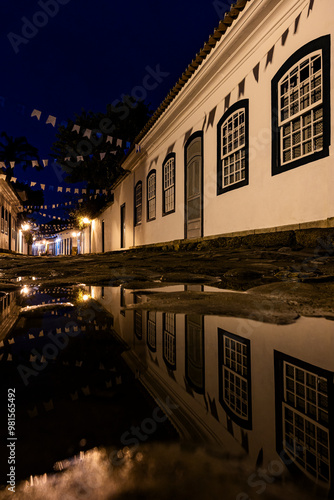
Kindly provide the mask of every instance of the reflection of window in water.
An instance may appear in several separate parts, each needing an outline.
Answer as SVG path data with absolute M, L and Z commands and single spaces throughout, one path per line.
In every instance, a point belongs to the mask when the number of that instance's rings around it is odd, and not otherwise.
M 147 314 L 147 342 L 148 346 L 151 350 L 155 352 L 156 350 L 156 312 L 154 311 L 148 311 Z
M 140 341 L 142 338 L 142 311 L 140 310 L 135 310 L 134 316 L 134 320 L 135 334 Z M 134 304 L 142 303 L 141 302 L 141 296 L 135 293 L 134 296 Z
M 120 290 L 120 307 L 123 308 L 125 307 L 125 290 L 121 285 Z M 120 313 L 124 316 L 125 316 L 125 310 L 123 309 L 121 309 Z
M 163 356 L 166 363 L 169 368 L 174 369 L 176 368 L 176 348 L 175 325 L 175 313 L 163 313 Z
M 0 313 L 1 315 L 6 313 L 11 303 L 11 298 L 15 297 L 14 296 L 14 293 L 7 293 L 9 294 L 0 295 Z
M 282 413 L 283 423 L 283 441 L 285 451 L 295 460 L 299 467 L 303 469 L 317 480 L 329 482 L 330 476 L 329 444 L 328 391 L 327 379 L 291 363 L 284 361 L 283 366 L 284 377 Z
M 229 415 L 241 426 L 251 428 L 251 405 L 250 358 L 250 341 L 246 339 L 229 333 L 219 328 L 220 362 L 221 367 L 220 378 L 221 389 L 220 390 L 220 402 Z
M 135 310 L 135 319 L 134 323 L 135 329 L 135 333 L 136 337 L 140 340 L 142 339 L 142 311 Z
M 186 378 L 189 384 L 193 387 L 196 392 L 203 393 L 204 391 L 204 342 L 203 321 L 203 317 L 199 315 L 190 315 L 186 317 Z

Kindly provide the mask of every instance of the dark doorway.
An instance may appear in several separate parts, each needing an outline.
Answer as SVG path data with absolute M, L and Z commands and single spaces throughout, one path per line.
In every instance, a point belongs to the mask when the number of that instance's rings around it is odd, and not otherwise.
M 105 224 L 103 219 L 102 221 L 102 253 L 106 252 L 105 251 Z
M 120 222 L 121 240 L 121 248 L 124 248 L 125 246 L 125 205 L 124 203 L 121 207 Z

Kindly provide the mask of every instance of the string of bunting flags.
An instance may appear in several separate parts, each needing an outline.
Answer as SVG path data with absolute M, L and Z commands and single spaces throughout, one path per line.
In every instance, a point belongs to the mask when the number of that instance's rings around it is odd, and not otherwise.
M 60 220 L 67 221 L 68 219 L 69 218 L 65 218 L 54 216 L 40 212 L 37 213 L 43 217 L 47 217 L 45 218 Z M 72 225 L 71 228 L 73 227 Z
M 115 147 L 124 148 L 125 155 L 131 147 L 131 142 L 120 138 L 107 135 L 106 142 L 112 145 L 114 142 Z M 71 131 L 78 134 L 82 133 L 82 137 L 87 137 L 89 140 L 94 130 L 74 124 Z M 49 124 L 53 127 L 55 127 L 57 122 L 57 117 L 49 114 L 46 119 L 45 124 Z M 33 109 L 30 115 L 31 118 L 37 118 L 38 121 L 41 121 L 42 111 L 37 109 Z M 27 106 L 17 102 L 17 110 L 20 115 L 25 116 Z M 100 160 L 103 160 L 107 154 L 111 154 L 116 155 L 117 149 L 112 151 L 100 153 Z M 4 96 L 0 96 L 0 107 L 5 108 L 6 99 Z M 60 126 L 67 128 L 69 121 L 63 120 L 59 122 Z M 32 167 L 41 166 L 38 161 L 32 160 Z M 83 156 L 78 156 L 73 158 L 76 158 L 77 162 L 84 161 Z M 140 152 L 140 146 L 136 143 L 135 148 L 136 152 Z M 48 165 L 48 160 L 42 160 L 44 168 Z M 72 157 L 66 157 L 63 161 L 69 161 Z M 15 162 L 10 162 L 12 169 Z M 2 166 L 3 162 L 0 162 L 0 166 Z M 91 157 L 94 155 L 88 155 Z
M 247 80 L 251 75 L 255 80 L 257 84 L 260 81 L 261 75 L 261 67 L 264 71 L 274 62 L 275 52 L 278 50 L 279 46 L 284 47 L 289 37 L 295 35 L 298 31 L 301 21 L 303 20 L 302 13 L 307 12 L 305 21 L 309 17 L 314 6 L 315 0 L 310 0 L 302 9 L 290 26 L 286 28 L 281 35 L 253 68 L 238 84 L 231 89 L 229 93 L 225 95 L 221 102 L 224 102 L 224 113 L 229 108 L 232 102 L 232 93 L 237 90 L 237 100 L 243 97 L 245 93 Z M 216 112 L 217 110 L 217 105 L 207 114 L 205 114 L 204 120 L 202 123 L 202 130 L 208 130 L 208 128 L 214 126 Z M 195 127 L 193 127 L 184 134 L 184 143 L 185 145 Z M 169 153 L 173 149 L 174 143 L 168 150 Z

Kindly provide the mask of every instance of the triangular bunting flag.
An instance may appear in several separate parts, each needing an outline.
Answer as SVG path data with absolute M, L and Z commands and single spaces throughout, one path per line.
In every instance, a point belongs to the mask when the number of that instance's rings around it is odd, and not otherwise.
M 192 131 L 192 128 L 190 129 L 185 133 L 183 145 L 185 145 L 191 135 Z
M 54 127 L 55 127 L 56 121 L 56 117 L 55 117 L 51 115 L 49 115 L 46 121 L 46 124 L 50 124 L 49 123 Z
M 281 42 L 282 46 L 284 46 L 286 42 L 289 32 L 289 27 L 283 34 L 281 38 Z
M 225 98 L 225 105 L 224 107 L 225 111 L 229 108 L 230 104 L 230 100 L 231 94 L 229 93 Z
M 295 20 L 294 33 L 295 34 L 297 32 L 301 16 L 301 13 L 300 13 Z
M 41 111 L 34 109 L 31 114 L 31 117 L 34 117 L 35 116 L 39 121 L 41 116 Z
M 265 65 L 266 69 L 268 65 L 272 63 L 273 57 L 275 46 L 273 46 L 269 51 L 267 55 L 266 66 Z
M 245 78 L 239 83 L 238 88 L 238 98 L 239 98 L 244 95 L 245 87 Z
M 91 136 L 92 130 L 88 129 L 86 129 L 84 135 L 83 133 L 83 137 L 87 137 L 90 138 Z
M 253 69 L 253 74 L 256 81 L 257 83 L 259 80 L 259 73 L 260 63 L 258 63 Z
M 217 107 L 216 106 L 210 111 L 207 125 L 206 130 L 210 127 L 208 126 L 213 126 L 216 112 Z

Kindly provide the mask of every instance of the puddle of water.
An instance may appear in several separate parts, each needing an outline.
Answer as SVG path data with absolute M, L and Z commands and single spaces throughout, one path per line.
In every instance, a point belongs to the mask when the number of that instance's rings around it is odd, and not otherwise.
M 53 483 L 57 499 L 74 488 L 79 476 L 83 489 L 88 488 L 87 498 L 107 498 L 111 490 L 121 495 L 144 484 L 144 491 L 160 491 L 160 498 L 186 498 L 172 490 L 169 479 L 172 473 L 180 491 L 192 491 L 192 498 L 221 498 L 221 488 L 225 490 L 225 498 L 243 500 L 254 498 L 261 493 L 263 498 L 327 498 L 332 485 L 333 469 L 334 323 L 322 318 L 301 318 L 291 325 L 274 325 L 240 318 L 125 309 L 143 299 L 138 291 L 128 290 L 123 287 L 82 287 L 45 289 L 36 286 L 11 299 L 8 306 L 17 316 L 15 326 L 0 346 L 0 365 L 19 392 L 18 424 L 24 437 L 21 463 L 22 477 L 50 472 L 54 463 L 58 461 L 57 470 L 68 469 L 68 475 L 36 479 L 22 494 L 37 498 Z M 201 285 L 187 285 L 187 291 L 223 291 L 218 289 Z M 46 442 L 33 444 L 42 427 L 46 433 Z M 185 285 L 164 286 L 163 291 L 185 291 Z M 93 470 L 101 480 L 92 493 Z M 184 449 L 177 444 L 178 438 L 192 447 Z M 81 460 L 63 461 L 76 454 Z M 108 447 L 85 453 L 94 446 Z M 181 471 L 175 475 L 174 465 Z

